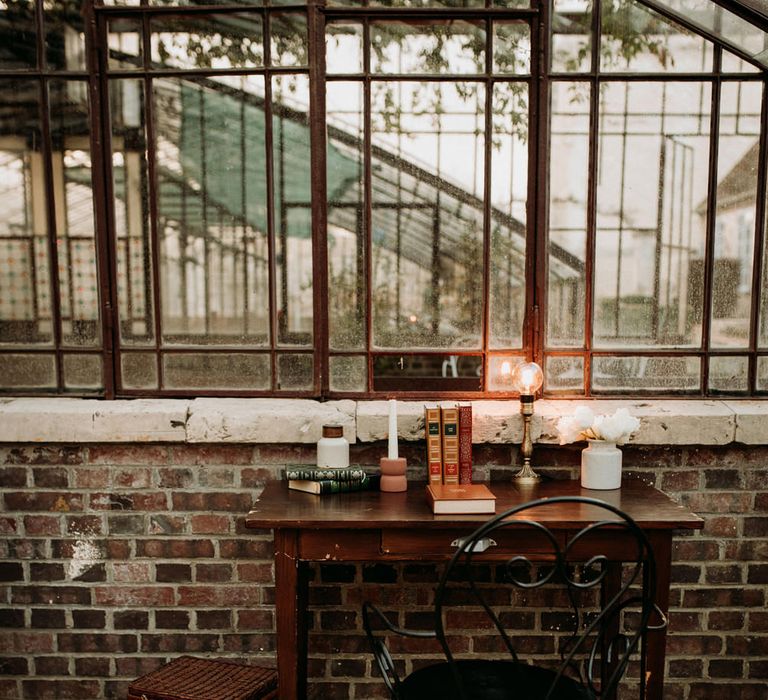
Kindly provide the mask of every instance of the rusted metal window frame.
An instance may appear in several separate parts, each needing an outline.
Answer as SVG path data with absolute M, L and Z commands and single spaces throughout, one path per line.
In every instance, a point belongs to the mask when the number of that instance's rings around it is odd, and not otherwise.
M 494 354 L 524 354 L 542 363 L 549 357 L 583 357 L 584 392 L 552 394 L 565 397 L 608 396 L 708 397 L 728 394 L 709 391 L 709 358 L 735 356 L 748 359 L 748 390 L 734 396 L 768 394 L 758 389 L 758 358 L 768 358 L 768 348 L 758 346 L 761 300 L 768 284 L 763 263 L 768 179 L 768 73 L 727 74 L 721 68 L 722 50 L 717 38 L 692 25 L 687 27 L 714 44 L 715 63 L 713 72 L 675 75 L 600 72 L 598 51 L 593 51 L 591 69 L 573 74 L 555 74 L 548 69 L 551 39 L 550 6 L 548 0 L 533 0 L 530 8 L 501 9 L 488 0 L 478 8 L 388 8 L 369 5 L 325 7 L 323 0 L 312 0 L 306 5 L 230 5 L 152 6 L 145 0 L 136 6 L 104 6 L 102 0 L 84 0 L 86 71 L 54 71 L 47 66 L 42 2 L 36 3 L 37 68 L 26 70 L 0 70 L 0 78 L 35 81 L 39 87 L 48 234 L 53 334 L 52 345 L 35 347 L 2 346 L 0 354 L 54 354 L 56 365 L 58 394 L 93 395 L 64 389 L 63 355 L 101 353 L 104 360 L 104 396 L 284 396 L 374 398 L 396 393 L 405 398 L 447 397 L 466 398 L 505 397 L 503 392 L 489 391 L 485 375 L 483 391 L 464 392 L 429 386 L 415 392 L 412 378 L 378 392 L 373 392 L 373 358 L 378 355 L 408 355 L 397 350 L 378 351 L 371 347 L 371 286 L 366 291 L 366 349 L 330 353 L 328 319 L 327 201 L 325 177 L 312 178 L 313 348 L 280 347 L 277 336 L 275 273 L 274 189 L 270 109 L 271 75 L 300 72 L 309 76 L 311 149 L 314 172 L 325 172 L 325 25 L 332 19 L 357 19 L 363 23 L 366 47 L 371 19 L 472 19 L 489 23 L 494 18 L 526 20 L 530 25 L 533 50 L 530 75 L 513 77 L 529 83 L 530 119 L 525 316 L 522 351 L 489 349 L 490 188 L 490 139 L 486 139 L 484 169 L 482 347 L 478 350 L 419 350 L 416 354 L 481 355 L 485 370 Z M 126 71 L 124 76 L 142 80 L 147 97 L 154 77 L 262 74 L 265 80 L 267 159 L 270 337 L 269 348 L 197 346 L 173 347 L 173 353 L 212 352 L 270 353 L 271 389 L 259 391 L 177 389 L 127 390 L 121 386 L 120 363 L 121 348 L 117 321 L 117 261 L 111 169 L 108 90 L 109 78 L 123 73 L 107 69 L 106 32 L 108 17 L 139 17 L 144 45 L 142 71 Z M 699 348 L 596 350 L 592 345 L 597 184 L 596 179 L 599 85 L 613 81 L 695 81 L 712 85 L 702 340 Z M 727 80 L 758 82 L 762 87 L 749 338 L 747 348 L 712 348 L 709 341 L 713 294 L 718 132 L 721 85 Z M 584 346 L 580 348 L 545 347 L 546 326 L 549 91 L 554 82 L 576 80 L 591 85 L 588 183 Z M 57 79 L 87 81 L 90 110 L 92 178 L 96 232 L 95 242 L 100 291 L 101 349 L 64 345 L 62 339 L 61 315 L 48 84 Z M 309 65 L 303 69 L 269 66 L 269 23 L 264 21 L 264 68 L 220 71 L 150 68 L 149 19 L 153 16 L 241 13 L 266 15 L 290 11 L 307 13 Z M 695 391 L 629 391 L 606 394 L 590 391 L 593 359 L 604 356 L 695 357 L 701 361 L 700 387 Z M 330 356 L 365 355 L 369 390 L 360 392 L 332 392 L 329 383 Z M 277 388 L 277 354 L 311 352 L 313 359 L 313 389 L 293 392 Z M 160 387 L 163 383 L 156 199 L 153 192 L 150 197 L 155 348 L 134 348 L 155 353 Z M 371 260 L 370 86 L 372 75 L 365 50 L 366 64 L 360 79 L 366 92 L 365 170 L 366 268 L 370 280 Z M 149 176 L 156 192 L 153 103 L 146 99 Z M 491 75 L 491 32 L 486 32 L 486 72 L 471 78 L 489 88 L 497 81 L 514 79 Z M 492 91 L 486 88 L 485 131 L 490 133 Z M 594 41 L 599 47 L 601 22 L 599 9 L 592 16 Z M 738 13 L 739 5 L 726 0 L 716 2 Z M 457 80 L 467 76 L 453 74 L 428 79 Z M 668 17 L 686 26 L 678 17 Z

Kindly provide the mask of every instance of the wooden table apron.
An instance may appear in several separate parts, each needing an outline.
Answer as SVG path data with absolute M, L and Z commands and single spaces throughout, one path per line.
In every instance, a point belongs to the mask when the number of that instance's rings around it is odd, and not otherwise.
M 308 587 L 306 562 L 375 562 L 444 561 L 455 552 L 454 540 L 469 534 L 490 515 L 434 516 L 427 504 L 423 484 L 410 484 L 406 493 L 367 492 L 320 496 L 288 490 L 285 482 L 275 481 L 268 484 L 246 519 L 246 527 L 274 530 L 276 632 L 280 700 L 300 700 L 306 697 L 307 632 L 305 619 Z M 672 532 L 677 529 L 700 529 L 704 521 L 655 489 L 638 481 L 627 481 L 621 489 L 614 491 L 594 491 L 581 489 L 577 481 L 546 481 L 532 487 L 510 483 L 495 483 L 490 486 L 497 498 L 496 513 L 534 499 L 562 495 L 581 495 L 605 500 L 626 512 L 645 530 L 653 548 L 657 565 L 657 604 L 666 613 L 669 607 Z M 565 542 L 568 535 L 599 517 L 589 506 L 555 506 L 540 519 Z M 662 700 L 666 631 L 649 632 L 647 647 L 648 700 Z M 542 555 L 528 539 L 521 541 L 512 528 L 505 531 L 489 558 L 503 560 L 513 553 L 526 553 L 533 559 Z M 620 562 L 631 548 L 624 547 L 620 535 L 600 543 L 600 553 Z

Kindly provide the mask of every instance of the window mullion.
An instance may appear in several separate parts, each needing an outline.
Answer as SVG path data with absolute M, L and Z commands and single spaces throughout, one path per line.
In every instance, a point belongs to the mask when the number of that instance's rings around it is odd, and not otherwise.
M 483 230 L 483 262 L 481 335 L 482 351 L 484 357 L 482 383 L 482 391 L 488 391 L 488 369 L 490 365 L 489 355 L 490 321 L 490 277 L 491 257 L 490 253 L 491 241 L 491 213 L 492 207 L 491 202 L 492 192 L 491 188 L 492 166 L 493 124 L 493 104 L 494 82 L 491 77 L 493 72 L 493 23 L 491 19 L 486 19 L 485 28 L 486 32 L 485 41 L 485 73 L 484 126 L 485 138 L 484 149 Z
M 326 157 L 327 147 L 325 95 L 325 20 L 320 9 L 324 0 L 310 0 L 308 6 L 308 34 L 310 69 L 309 79 L 310 101 L 309 109 L 310 131 L 310 144 L 313 176 L 311 183 L 313 282 L 313 298 L 314 390 L 324 396 L 329 392 L 329 338 L 327 228 L 327 176 Z
M 757 181 L 757 194 L 755 216 L 755 229 L 753 259 L 752 286 L 752 302 L 750 323 L 748 384 L 749 393 L 754 394 L 757 389 L 757 352 L 759 345 L 761 302 L 765 295 L 763 277 L 764 273 L 763 258 L 765 251 L 766 200 L 767 196 L 768 178 L 766 171 L 768 165 L 768 81 L 763 81 L 763 87 L 761 111 Z
M 701 348 L 703 355 L 701 366 L 701 385 L 700 390 L 703 395 L 708 393 L 710 335 L 713 303 L 713 290 L 717 205 L 718 175 L 718 156 L 720 137 L 720 111 L 722 80 L 720 76 L 722 51 L 718 46 L 714 49 L 714 72 L 716 76 L 713 81 L 711 100 L 710 129 L 710 147 L 708 169 L 707 213 L 703 287 L 704 295 L 702 310 L 702 327 Z

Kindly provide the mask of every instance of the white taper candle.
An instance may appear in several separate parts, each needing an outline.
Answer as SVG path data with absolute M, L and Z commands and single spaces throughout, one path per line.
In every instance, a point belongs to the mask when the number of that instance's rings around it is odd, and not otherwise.
M 397 414 L 396 399 L 389 399 L 389 421 L 388 444 L 388 459 L 398 459 L 398 442 L 397 419 Z

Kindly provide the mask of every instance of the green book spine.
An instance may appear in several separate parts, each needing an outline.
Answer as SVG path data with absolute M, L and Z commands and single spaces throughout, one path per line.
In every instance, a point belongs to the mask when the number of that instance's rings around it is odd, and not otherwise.
M 363 479 L 367 475 L 364 469 L 360 468 L 339 469 L 307 468 L 296 468 L 292 467 L 285 470 L 285 478 L 289 480 L 299 480 L 322 481 L 328 480 L 344 482 Z
M 330 480 L 288 480 L 288 485 L 289 489 L 307 492 L 317 494 L 328 494 L 354 492 L 370 490 L 374 490 L 379 489 L 380 477 L 377 473 L 376 475 L 367 475 L 363 478 L 346 481 Z
M 365 478 L 347 481 L 331 480 L 325 480 L 319 481 L 321 494 L 351 492 L 358 491 L 373 490 L 379 488 L 379 475 L 366 475 Z

